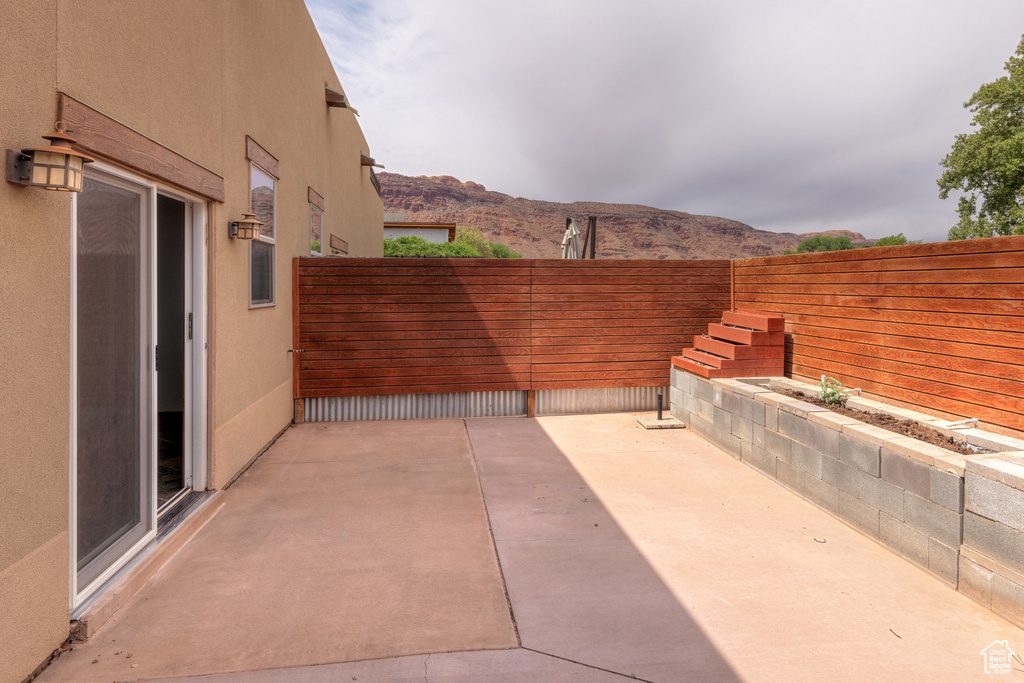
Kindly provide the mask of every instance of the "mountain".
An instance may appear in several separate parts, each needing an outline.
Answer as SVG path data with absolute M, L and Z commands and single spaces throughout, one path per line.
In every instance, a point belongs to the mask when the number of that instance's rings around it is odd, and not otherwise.
M 803 240 L 817 233 L 778 233 L 756 229 L 734 220 L 659 209 L 639 205 L 590 202 L 561 203 L 524 199 L 492 191 L 475 182 L 462 182 L 451 176 L 417 177 L 381 172 L 379 176 L 385 212 L 403 214 L 405 222 L 446 222 L 478 228 L 492 241 L 504 243 L 527 258 L 560 258 L 566 216 L 572 216 L 582 233 L 586 229 L 588 216 L 597 216 L 597 258 L 666 259 L 740 258 L 781 254 L 785 249 L 794 249 Z M 856 246 L 873 242 L 856 232 L 833 230 L 823 234 L 849 237 Z

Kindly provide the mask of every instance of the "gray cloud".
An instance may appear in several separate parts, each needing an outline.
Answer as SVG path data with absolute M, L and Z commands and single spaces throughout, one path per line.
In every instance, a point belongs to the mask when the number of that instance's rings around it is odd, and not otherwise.
M 391 172 L 454 176 L 514 195 L 546 200 L 628 202 L 732 218 L 765 229 L 799 232 L 846 228 L 877 237 L 898 232 L 928 240 L 943 239 L 954 218 L 955 201 L 937 199 L 938 164 L 958 133 L 968 132 L 970 116 L 961 106 L 981 83 L 997 79 L 1024 32 L 1024 7 L 1016 0 L 903 0 L 732 2 L 550 0 L 497 3 L 461 0 L 306 1 L 375 154 Z

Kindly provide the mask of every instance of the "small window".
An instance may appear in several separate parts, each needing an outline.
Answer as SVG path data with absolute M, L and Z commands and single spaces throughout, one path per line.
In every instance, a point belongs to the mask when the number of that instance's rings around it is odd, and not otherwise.
M 250 183 L 251 191 L 250 209 L 263 224 L 260 228 L 260 233 L 257 239 L 261 241 L 271 243 L 275 243 L 275 220 L 276 180 L 253 163 L 251 169 Z
M 310 254 L 313 256 L 323 256 L 322 234 L 323 218 L 323 210 L 312 203 L 310 205 Z
M 256 165 L 252 163 L 250 177 L 250 210 L 262 224 L 257 239 L 250 243 L 250 300 L 252 306 L 274 305 L 275 301 L 275 252 L 276 180 Z
M 256 306 L 274 305 L 274 261 L 275 249 L 274 245 L 254 240 L 251 244 L 251 305 Z

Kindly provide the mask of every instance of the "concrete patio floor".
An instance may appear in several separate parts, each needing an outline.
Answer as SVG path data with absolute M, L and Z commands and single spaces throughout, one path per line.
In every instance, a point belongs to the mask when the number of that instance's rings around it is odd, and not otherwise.
M 997 639 L 1024 653 L 1024 633 L 844 524 L 686 430 L 643 430 L 630 414 L 491 419 L 303 424 L 292 428 L 226 492 L 224 508 L 95 637 L 65 653 L 40 675 L 38 682 L 167 680 L 212 683 L 359 681 L 745 681 L 964 681 L 1014 678 L 985 675 L 981 650 Z

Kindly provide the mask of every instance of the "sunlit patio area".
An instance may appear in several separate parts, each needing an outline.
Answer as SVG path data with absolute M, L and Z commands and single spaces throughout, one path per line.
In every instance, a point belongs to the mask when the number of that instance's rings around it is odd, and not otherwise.
M 142 590 L 86 643 L 77 644 L 42 673 L 39 682 L 180 680 L 226 683 L 285 681 L 739 681 L 988 680 L 981 651 L 995 641 L 1024 642 L 1022 631 L 686 429 L 644 430 L 630 413 L 530 418 L 313 423 L 293 426 L 224 494 L 225 505 Z

